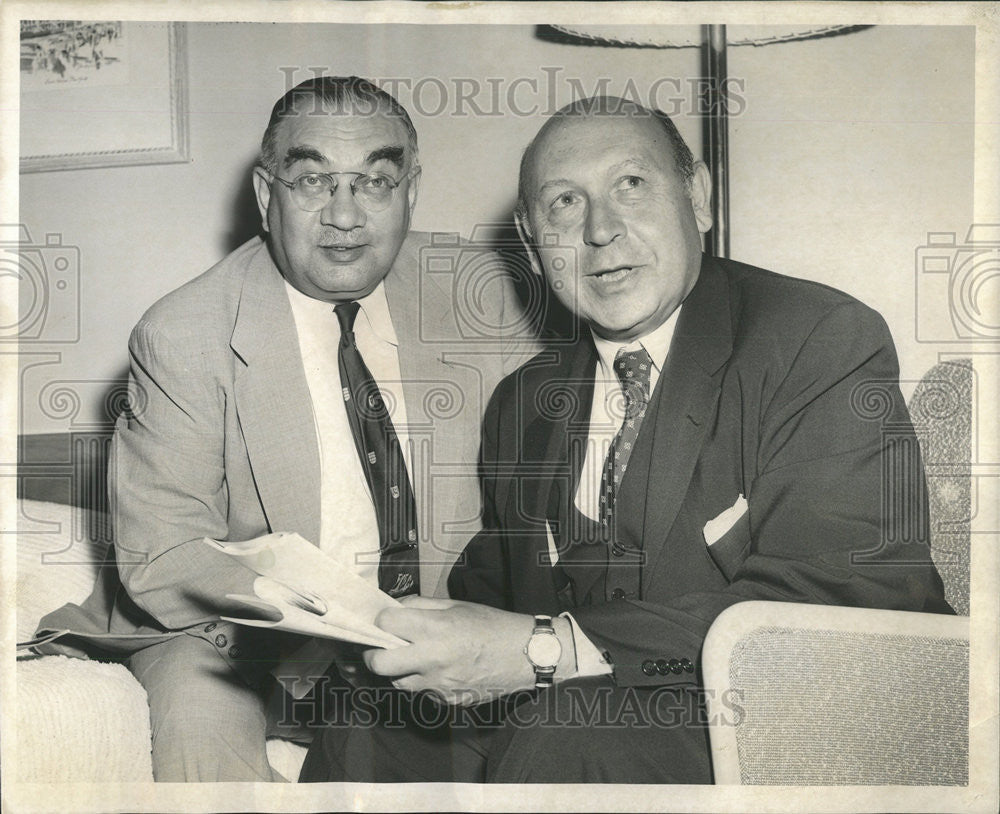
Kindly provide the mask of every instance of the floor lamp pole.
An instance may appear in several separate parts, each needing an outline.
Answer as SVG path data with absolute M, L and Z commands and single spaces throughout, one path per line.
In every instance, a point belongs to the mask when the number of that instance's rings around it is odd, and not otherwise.
M 707 80 L 706 98 L 707 110 L 703 131 L 705 160 L 709 167 L 713 181 L 712 209 L 713 213 L 713 227 L 709 233 L 709 251 L 712 255 L 728 258 L 730 250 L 729 209 L 727 64 L 726 25 L 705 25 L 704 30 L 703 59 L 704 63 L 703 73 Z

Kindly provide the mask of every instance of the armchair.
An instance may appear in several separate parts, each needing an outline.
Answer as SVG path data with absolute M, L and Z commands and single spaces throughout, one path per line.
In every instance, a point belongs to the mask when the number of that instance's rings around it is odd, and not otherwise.
M 746 602 L 729 607 L 713 623 L 704 645 L 702 660 L 714 775 L 716 784 L 815 785 L 966 785 L 969 781 L 969 617 L 797 604 L 792 614 L 786 602 Z M 920 380 L 909 407 L 926 467 L 930 506 L 932 555 L 944 581 L 946 598 L 958 614 L 968 614 L 971 499 L 971 435 L 973 372 L 970 359 L 938 363 Z
M 791 615 L 785 602 L 747 602 L 732 606 L 717 618 L 705 640 L 703 662 L 714 776 L 716 784 L 815 785 L 963 785 L 968 783 L 969 617 L 800 604 Z

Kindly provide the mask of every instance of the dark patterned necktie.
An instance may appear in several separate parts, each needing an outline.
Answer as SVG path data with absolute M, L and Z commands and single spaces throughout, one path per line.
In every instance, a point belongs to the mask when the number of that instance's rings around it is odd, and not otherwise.
M 651 359 L 645 349 L 634 351 L 619 350 L 614 360 L 614 369 L 620 383 L 624 399 L 624 415 L 622 424 L 611 444 L 603 467 L 600 497 L 600 515 L 601 525 L 612 541 L 614 540 L 613 520 L 616 495 L 626 470 L 629 457 L 637 439 L 648 404 L 651 364 Z
M 339 304 L 334 309 L 339 321 L 341 330 L 338 357 L 343 396 L 355 443 L 375 506 L 380 536 L 379 588 L 393 597 L 419 593 L 416 506 L 402 450 L 382 396 L 357 347 L 353 330 L 359 304 L 353 301 Z

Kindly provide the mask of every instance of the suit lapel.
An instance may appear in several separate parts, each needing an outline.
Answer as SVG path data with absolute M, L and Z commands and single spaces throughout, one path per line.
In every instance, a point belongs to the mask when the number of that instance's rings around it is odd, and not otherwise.
M 526 434 L 526 449 L 543 449 L 543 465 L 547 471 L 559 473 L 559 477 L 547 479 L 548 484 L 557 494 L 552 496 L 547 488 L 538 494 L 538 508 L 551 516 L 550 507 L 556 506 L 558 510 L 556 517 L 560 522 L 568 522 L 568 512 L 575 495 L 582 469 L 588 436 L 594 384 L 594 370 L 597 360 L 596 352 L 589 337 L 570 348 L 556 348 L 556 354 L 567 354 L 563 369 L 547 380 L 548 392 L 537 394 L 541 411 L 537 419 L 530 425 Z
M 539 369 L 532 374 L 542 385 L 528 388 L 521 399 L 521 410 L 527 421 L 521 440 L 522 475 L 513 482 L 506 509 L 507 527 L 511 529 L 531 528 L 531 539 L 511 546 L 512 568 L 521 575 L 538 574 L 537 591 L 525 591 L 530 598 L 554 596 L 555 590 L 551 568 L 540 568 L 547 554 L 548 546 L 545 524 L 552 519 L 560 525 L 552 529 L 556 542 L 570 542 L 571 514 L 586 448 L 593 395 L 593 375 L 597 355 L 589 338 L 568 347 L 559 347 L 536 358 L 530 365 Z
M 255 482 L 269 526 L 274 531 L 296 531 L 312 543 L 318 544 L 320 535 L 320 463 L 310 399 L 293 317 L 282 277 L 275 267 L 266 248 L 262 247 L 251 261 L 241 292 L 239 308 L 230 345 L 237 356 L 235 379 L 236 407 Z
M 450 298 L 430 274 L 421 277 L 419 263 L 420 233 L 411 233 L 404 242 L 384 283 L 391 318 L 399 343 L 397 350 L 408 424 L 417 428 L 430 427 L 433 423 L 427 409 L 427 398 L 443 383 L 439 380 L 444 368 L 441 342 L 426 341 L 427 332 L 422 326 L 438 325 L 453 320 Z
M 398 339 L 397 349 L 408 434 L 412 453 L 410 477 L 419 520 L 420 536 L 420 581 L 422 595 L 437 595 L 446 574 L 441 552 L 450 550 L 444 534 L 445 524 L 459 521 L 463 512 L 458 504 L 463 491 L 452 482 L 442 487 L 442 466 L 465 459 L 461 444 L 470 437 L 478 439 L 480 430 L 477 411 L 471 408 L 448 420 L 435 415 L 437 406 L 463 403 L 467 390 L 475 384 L 466 372 L 445 364 L 443 354 L 449 346 L 428 339 L 430 327 L 438 328 L 454 321 L 450 297 L 431 275 L 421 275 L 419 249 L 427 242 L 424 234 L 410 232 L 384 282 L 391 320 Z M 461 431 L 455 428 L 454 422 L 462 423 Z
M 664 369 L 658 381 L 654 415 L 645 419 L 653 430 L 648 459 L 629 469 L 622 487 L 623 493 L 629 491 L 629 478 L 646 477 L 643 537 L 647 559 L 644 571 L 644 587 L 654 570 L 655 561 L 662 554 L 667 536 L 688 490 L 691 477 L 720 393 L 720 370 L 732 353 L 732 332 L 727 278 L 710 257 L 704 256 L 698 281 L 683 305 Z

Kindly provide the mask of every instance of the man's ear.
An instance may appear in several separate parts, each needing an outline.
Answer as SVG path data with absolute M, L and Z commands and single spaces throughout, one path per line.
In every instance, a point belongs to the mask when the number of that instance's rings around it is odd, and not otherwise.
M 710 230 L 713 224 L 713 219 L 711 207 L 711 198 L 712 194 L 710 173 L 704 162 L 698 160 L 694 166 L 693 176 L 691 180 L 690 196 L 699 232 L 703 234 Z
M 262 226 L 265 232 L 269 231 L 267 214 L 271 191 L 269 180 L 269 174 L 262 168 L 258 166 L 253 169 L 253 183 L 256 199 L 262 222 Z
M 421 173 L 421 167 L 418 166 L 409 182 L 407 193 L 408 201 L 409 217 L 412 219 L 413 214 L 418 195 L 418 185 Z
M 530 228 L 523 220 L 520 212 L 515 212 L 514 217 L 514 222 L 520 239 L 524 247 L 533 271 L 537 275 L 542 276 L 543 272 L 541 262 L 534 242 L 530 235 Z

